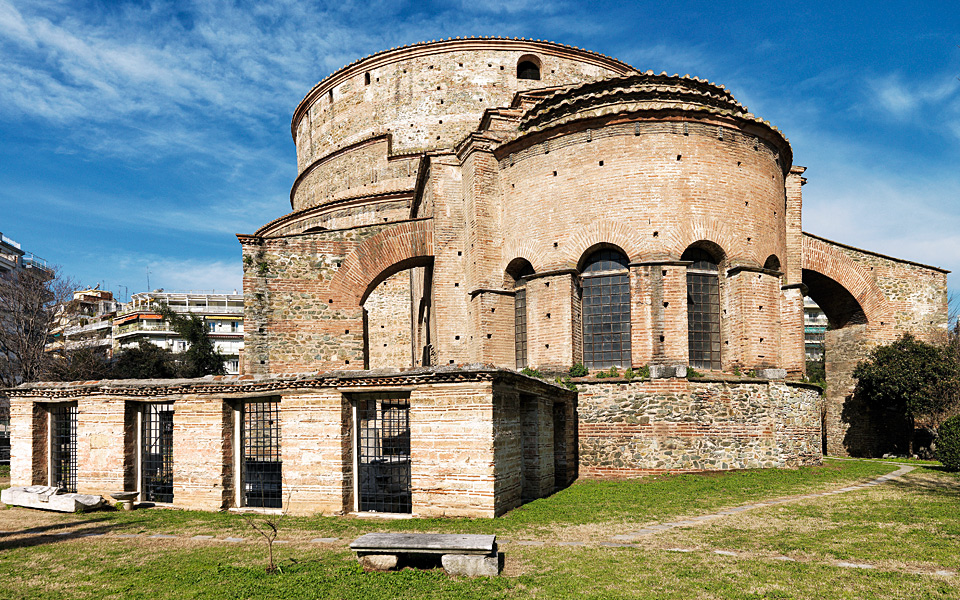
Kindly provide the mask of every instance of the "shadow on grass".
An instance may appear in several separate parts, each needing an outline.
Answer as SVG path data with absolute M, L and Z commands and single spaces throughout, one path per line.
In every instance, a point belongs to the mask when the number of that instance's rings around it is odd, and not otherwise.
M 930 495 L 945 497 L 952 499 L 960 500 L 960 478 L 955 477 L 932 479 L 908 476 L 908 477 L 892 480 L 886 485 L 892 485 L 897 489 L 906 492 L 920 493 Z M 943 467 L 929 467 L 928 469 L 932 471 L 938 471 L 953 475 Z
M 28 548 L 43 545 L 57 543 L 73 539 L 91 536 L 97 536 L 115 532 L 120 532 L 136 525 L 135 521 L 121 524 L 113 523 L 108 515 L 104 514 L 92 518 L 62 523 L 51 524 L 7 533 L 0 538 L 0 551 L 18 548 Z

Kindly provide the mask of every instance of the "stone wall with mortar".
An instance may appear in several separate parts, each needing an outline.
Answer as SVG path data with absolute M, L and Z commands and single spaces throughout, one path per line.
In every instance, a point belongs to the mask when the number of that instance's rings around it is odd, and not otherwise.
M 409 270 L 404 270 L 388 278 L 377 286 L 364 303 L 367 352 L 367 369 L 400 368 L 413 366 L 412 349 L 412 340 L 413 324 L 411 318 L 412 309 L 411 274 Z
M 819 464 L 821 459 L 820 415 L 821 399 L 819 389 L 809 385 L 757 380 L 707 380 L 663 379 L 636 381 L 578 381 L 580 474 L 593 477 L 627 476 L 651 473 L 797 466 Z
M 369 139 L 390 137 L 389 155 L 404 155 L 451 147 L 476 128 L 485 110 L 492 106 L 508 106 L 517 91 L 571 84 L 633 72 L 631 66 L 595 53 L 555 44 L 530 40 L 476 39 L 423 44 L 382 52 L 347 66 L 317 84 L 299 105 L 293 117 L 292 131 L 297 148 L 299 172 L 307 171 L 316 163 L 345 148 L 356 148 Z M 517 65 L 521 57 L 531 57 L 540 63 L 541 78 L 537 80 L 517 78 Z M 304 208 L 315 196 L 311 182 L 295 186 L 291 201 L 295 209 Z M 365 173 L 383 172 L 375 163 L 387 158 L 387 151 L 367 160 Z M 392 173 L 382 173 L 380 181 L 389 181 Z
M 856 382 L 852 375 L 857 363 L 865 359 L 876 346 L 890 343 L 905 333 L 910 333 L 923 340 L 936 341 L 947 331 L 947 270 L 888 257 L 804 233 L 803 270 L 826 277 L 837 283 L 852 296 L 852 300 L 838 306 L 848 312 L 851 306 L 862 311 L 862 317 L 847 322 L 847 314 L 836 314 L 837 308 L 830 301 L 821 303 L 832 325 L 825 338 L 825 362 L 827 382 L 824 422 L 827 453 L 833 455 L 871 456 L 882 451 L 882 442 L 866 417 L 863 399 L 852 397 Z M 822 279 L 807 278 L 812 282 L 809 293 L 817 301 Z

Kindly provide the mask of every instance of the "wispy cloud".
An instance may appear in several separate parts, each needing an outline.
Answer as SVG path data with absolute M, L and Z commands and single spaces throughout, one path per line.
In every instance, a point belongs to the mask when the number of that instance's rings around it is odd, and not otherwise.
M 917 117 L 925 109 L 941 110 L 960 101 L 960 83 L 952 74 L 944 74 L 935 78 L 919 79 L 905 81 L 902 75 L 897 73 L 874 78 L 867 78 L 867 88 L 871 94 L 870 99 L 872 105 L 887 115 L 899 119 Z

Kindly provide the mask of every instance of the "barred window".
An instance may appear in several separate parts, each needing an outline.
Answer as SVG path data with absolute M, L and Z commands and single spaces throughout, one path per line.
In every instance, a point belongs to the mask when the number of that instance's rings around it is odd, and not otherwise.
M 280 403 L 276 401 L 255 401 L 243 403 L 242 412 L 242 434 L 243 502 L 245 506 L 253 507 L 282 508 L 282 468 L 280 438 Z
M 527 335 L 526 312 L 526 288 L 518 288 L 515 294 L 515 342 L 516 364 L 516 369 L 522 369 L 527 366 Z
M 628 266 L 629 261 L 623 253 L 613 249 L 601 249 L 590 255 L 585 262 L 583 270 L 582 326 L 583 340 L 583 361 L 586 368 L 601 369 L 613 366 L 626 367 L 631 366 L 631 347 L 630 296 Z
M 682 260 L 693 261 L 687 268 L 688 338 L 689 359 L 691 367 L 716 370 L 721 368 L 720 304 L 719 291 L 719 266 L 717 260 L 708 252 L 700 248 L 690 248 L 681 256 Z
M 59 404 L 52 407 L 50 411 L 52 415 L 51 444 L 52 480 L 51 484 L 66 492 L 77 492 L 77 428 L 78 406 L 74 404 Z
M 527 304 L 526 283 L 525 278 L 535 273 L 533 266 L 524 258 L 515 258 L 508 266 L 506 270 L 505 287 L 512 286 L 515 291 L 514 302 L 515 334 L 515 354 L 516 368 L 521 369 L 527 366 L 527 315 L 526 308 Z

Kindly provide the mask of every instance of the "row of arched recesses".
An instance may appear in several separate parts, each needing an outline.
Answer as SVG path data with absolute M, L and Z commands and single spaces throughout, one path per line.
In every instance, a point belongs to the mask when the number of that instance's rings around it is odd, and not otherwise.
M 584 366 L 590 369 L 631 366 L 631 295 L 629 275 L 629 258 L 621 248 L 610 244 L 600 244 L 586 251 L 577 264 L 581 285 L 581 347 Z M 714 242 L 700 241 L 688 247 L 681 256 L 681 260 L 689 263 L 686 272 L 688 330 L 687 335 L 690 366 L 718 371 L 721 367 L 721 347 L 720 268 L 725 258 L 724 250 Z M 526 281 L 536 273 L 531 263 L 524 258 L 515 258 L 506 268 L 504 287 L 513 289 L 515 293 L 514 309 L 516 362 L 517 369 L 527 366 L 527 306 Z M 778 271 L 781 263 L 774 254 L 765 260 L 764 268 Z

